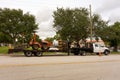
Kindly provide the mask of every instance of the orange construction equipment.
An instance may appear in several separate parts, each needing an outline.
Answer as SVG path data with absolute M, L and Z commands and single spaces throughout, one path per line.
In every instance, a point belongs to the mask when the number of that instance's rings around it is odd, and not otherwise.
M 30 40 L 29 45 L 32 46 L 33 50 L 38 50 L 36 49 L 40 48 L 44 50 L 48 50 L 52 44 L 52 43 L 47 41 L 43 41 L 37 42 L 36 39 L 36 34 L 34 32 L 34 35 L 32 39 Z

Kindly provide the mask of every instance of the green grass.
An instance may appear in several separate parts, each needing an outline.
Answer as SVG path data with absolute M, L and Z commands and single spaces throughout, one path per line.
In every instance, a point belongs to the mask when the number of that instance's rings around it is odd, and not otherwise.
M 111 52 L 111 54 L 120 54 L 120 52 Z
M 5 47 L 0 47 L 0 54 L 7 54 L 8 52 L 8 48 L 9 50 L 8 46 L 3 46 Z

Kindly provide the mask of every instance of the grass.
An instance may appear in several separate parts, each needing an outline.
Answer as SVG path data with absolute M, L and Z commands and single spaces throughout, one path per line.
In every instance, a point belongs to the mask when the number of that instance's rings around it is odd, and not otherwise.
M 111 52 L 111 54 L 120 54 L 120 52 Z
M 2 46 L 4 47 L 0 47 L 0 54 L 7 54 L 8 52 L 8 48 L 9 50 L 8 46 Z

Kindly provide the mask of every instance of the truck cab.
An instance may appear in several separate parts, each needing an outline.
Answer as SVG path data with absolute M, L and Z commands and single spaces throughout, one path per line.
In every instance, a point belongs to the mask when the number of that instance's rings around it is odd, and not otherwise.
M 95 42 L 97 43 L 93 43 L 93 52 L 96 53 L 101 53 L 99 52 L 106 54 L 104 55 L 108 55 L 110 52 L 109 47 L 108 49 L 105 45 Z
M 111 52 L 110 51 L 107 47 L 104 46 L 106 45 L 99 43 L 101 42 L 95 42 L 93 43 L 85 43 L 84 46 L 81 47 L 78 43 L 76 43 L 73 45 L 72 45 L 71 49 L 71 53 L 74 53 L 74 55 L 80 55 L 78 54 L 83 55 L 85 56 L 87 53 L 94 53 L 99 54 L 97 53 L 102 53 L 106 55 L 107 55 Z

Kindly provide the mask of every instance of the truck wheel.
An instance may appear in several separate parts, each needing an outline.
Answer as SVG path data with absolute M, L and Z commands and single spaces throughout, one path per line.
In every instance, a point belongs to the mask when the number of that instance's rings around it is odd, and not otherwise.
M 40 45 L 34 44 L 32 46 L 33 51 L 34 50 L 38 50 L 39 46 Z
M 42 52 L 39 51 L 34 54 L 39 57 L 42 56 Z
M 75 52 L 77 53 L 74 53 L 74 55 L 78 55 L 80 53 Z
M 32 56 L 32 52 L 31 51 L 28 51 L 24 52 L 24 55 L 28 57 L 31 57 Z
M 110 54 L 110 51 L 106 50 L 104 52 L 105 56 L 106 55 Z
M 81 54 L 81 56 L 86 56 L 86 52 L 84 51 L 82 51 Z
M 99 55 L 99 53 L 96 53 L 96 55 Z

